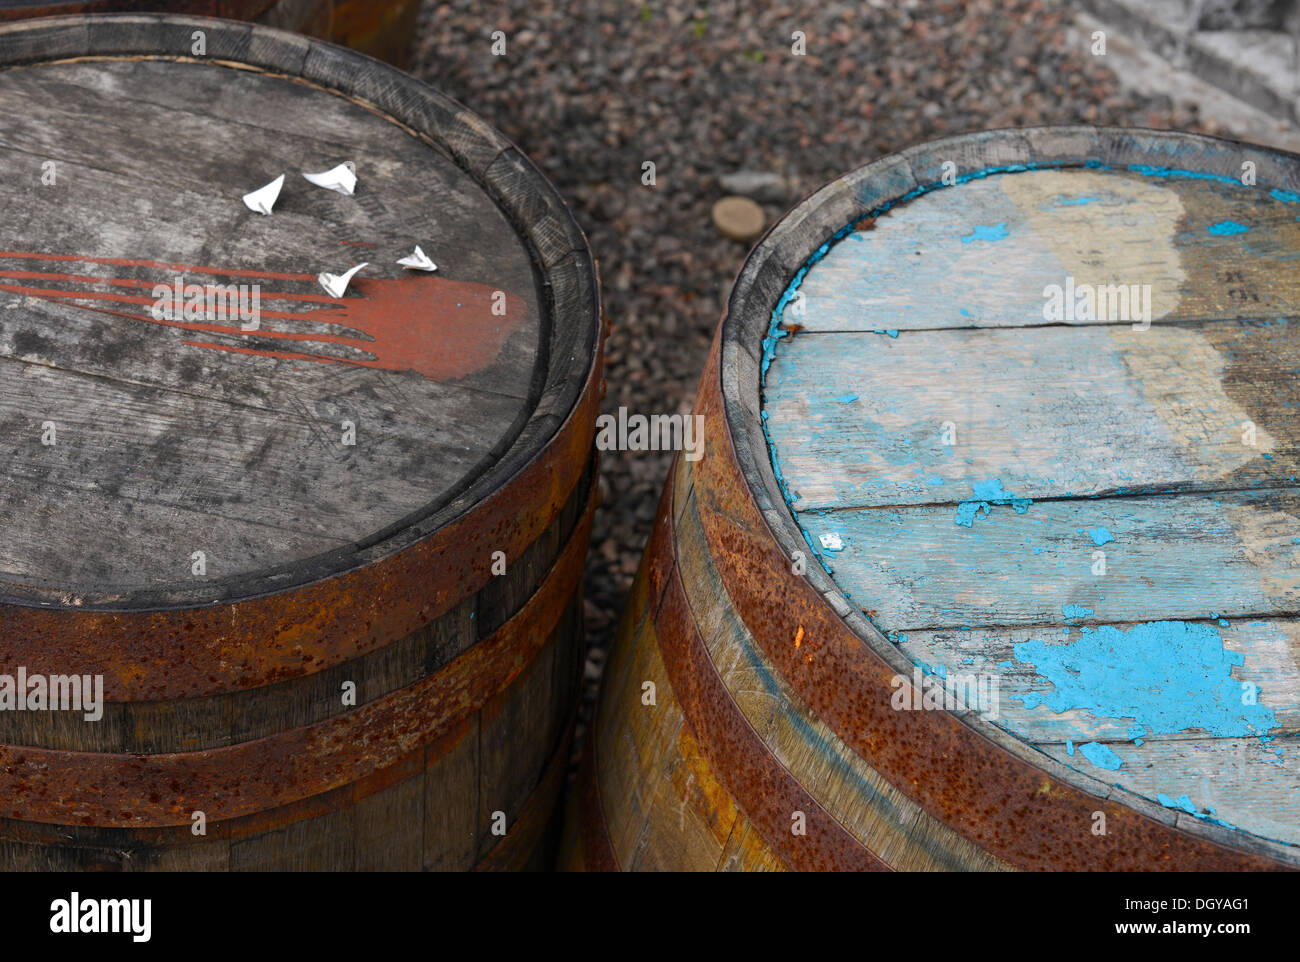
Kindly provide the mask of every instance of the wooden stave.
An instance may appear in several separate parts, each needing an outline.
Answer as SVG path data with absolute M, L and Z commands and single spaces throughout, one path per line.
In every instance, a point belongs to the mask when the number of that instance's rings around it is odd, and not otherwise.
M 346 95 L 402 113 L 410 131 L 450 154 L 498 203 L 529 246 L 542 273 L 552 323 L 551 357 L 584 359 L 584 368 L 565 371 L 552 364 L 531 418 L 493 467 L 430 515 L 405 526 L 387 540 L 355 552 L 345 565 L 304 564 L 284 583 L 236 586 L 217 598 L 239 609 L 246 637 L 274 638 L 331 595 L 350 590 L 358 597 L 384 599 L 382 631 L 363 637 L 356 627 L 361 619 L 326 624 L 301 646 L 318 671 L 376 649 L 435 619 L 491 580 L 486 560 L 494 549 L 515 557 L 540 534 L 567 501 L 591 449 L 600 366 L 599 293 L 585 239 L 558 195 L 519 151 L 456 103 L 390 68 L 353 53 L 305 38 L 250 25 L 185 17 L 122 15 L 90 18 L 74 17 L 0 27 L 0 67 L 64 58 L 144 56 L 159 49 L 183 49 L 193 28 L 208 31 L 210 60 L 240 57 L 260 69 L 287 68 L 312 83 L 342 77 Z M 301 655 L 222 668 L 230 652 L 200 647 L 221 632 L 210 598 L 132 610 L 91 603 L 74 610 L 48 596 L 0 599 L 0 622 L 7 637 L 19 639 L 7 654 L 35 673 L 68 635 L 89 640 L 80 650 L 60 655 L 112 679 L 123 700 L 146 700 L 226 693 L 273 683 L 304 673 Z M 427 609 L 424 571 L 435 566 L 455 569 L 433 612 Z M 168 678 L 142 685 L 130 665 L 166 664 Z M 166 654 L 181 636 L 206 656 L 198 663 Z
M 561 554 L 567 557 L 567 602 L 559 626 L 515 675 L 544 658 L 569 666 L 563 694 L 547 714 L 547 729 L 559 727 L 563 736 L 541 781 L 520 804 L 519 820 L 527 812 L 525 838 L 507 836 L 510 845 L 482 852 L 486 867 L 513 868 L 536 862 L 555 808 L 565 760 L 581 663 L 581 560 L 585 553 L 594 501 L 595 462 L 591 452 L 601 359 L 599 293 L 585 239 L 558 197 L 522 154 L 458 105 L 426 89 L 415 109 L 427 123 L 438 119 L 451 129 L 442 148 L 464 166 L 500 185 L 490 193 L 516 226 L 534 216 L 537 242 L 527 242 L 546 277 L 547 310 L 573 323 L 552 325 L 552 355 L 581 361 L 577 369 L 544 385 L 534 415 L 493 472 L 503 484 L 492 490 L 484 475 L 417 530 L 408 530 L 405 538 L 417 548 L 439 534 L 464 560 L 479 550 L 471 577 L 448 577 L 454 597 L 432 614 L 422 605 L 416 613 L 420 631 L 468 605 L 500 608 L 513 597 L 519 610 L 501 610 L 501 621 L 515 621 L 515 635 L 523 635 L 529 626 L 517 623 L 518 611 L 556 579 Z M 200 26 L 207 30 L 214 55 L 247 38 L 265 60 L 296 51 L 304 63 L 319 58 L 318 71 L 342 63 L 340 70 L 372 66 L 366 58 L 275 31 L 190 18 L 121 17 L 99 19 L 121 51 L 152 43 L 129 35 L 130 25 L 144 25 L 179 38 Z M 268 807 L 243 815 L 233 830 L 255 839 L 255 825 L 267 826 L 264 837 L 284 830 L 283 825 L 319 821 L 321 805 L 337 814 L 356 811 L 364 797 L 376 798 L 388 789 L 389 771 L 371 774 L 368 786 L 356 781 L 277 807 L 274 792 L 262 800 Z M 228 687 L 176 684 L 152 691 L 137 687 L 118 703 L 146 718 L 164 695 L 222 699 L 241 695 L 278 700 L 281 693 L 264 690 L 278 679 L 274 671 L 240 679 Z M 284 676 L 289 684 L 321 681 L 322 671 L 385 656 L 408 624 L 390 622 L 390 638 L 329 638 L 326 630 L 320 634 L 334 662 Z M 49 635 L 26 635 L 27 647 L 9 646 L 5 659 L 41 672 L 41 644 L 66 634 L 77 612 L 36 609 L 19 603 L 0 606 L 0 621 L 11 631 L 25 615 L 48 619 Z M 118 852 L 117 868 L 132 853 L 150 853 L 155 860 L 167 858 L 166 837 L 189 833 L 165 828 L 97 828 L 87 852 Z M 76 52 L 78 30 L 95 30 L 75 17 L 31 26 L 21 34 L 28 61 L 42 59 L 32 46 L 32 34 L 48 33 L 63 39 L 62 55 Z M 0 835 L 7 845 L 24 843 L 12 839 L 44 823 L 38 848 L 80 838 L 81 825 L 47 830 L 53 824 L 6 817 Z M 533 551 L 531 579 L 528 564 L 512 567 L 504 580 L 489 574 L 490 551 L 482 550 L 484 537 L 490 537 L 492 549 L 505 549 L 512 562 Z M 214 609 L 176 607 L 163 612 L 172 619 L 170 627 L 152 638 L 164 647 L 180 623 Z M 92 616 L 128 622 L 117 635 L 137 633 L 137 625 L 157 616 L 157 608 L 123 615 L 121 610 Z M 179 730 L 171 732 L 174 740 L 124 746 L 160 756 L 178 747 Z M 404 573 L 414 589 L 427 579 L 428 555 L 423 563 Z M 343 576 L 336 574 L 307 584 L 308 589 L 327 590 Z M 71 747 L 65 741 L 48 750 L 55 761 Z M 23 30 L 0 27 L 0 45 Z M 7 746 L 1 750 L 8 758 L 21 757 L 25 749 Z M 219 820 L 210 830 L 230 832 L 232 820 Z M 97 856 L 86 863 L 114 867 L 114 860 Z M 513 688 L 492 697 L 510 706 Z M 364 563 L 356 570 L 373 574 L 377 565 Z M 228 617 L 237 604 L 216 606 Z M 425 741 L 448 737 L 439 728 Z M 310 607 L 311 599 L 298 599 L 299 610 Z M 478 539 L 468 537 L 465 528 L 477 528 Z M 108 636 L 101 644 L 111 648 L 114 639 Z M 311 867 L 350 867 L 323 863 Z M 176 711 L 175 703 L 162 709 Z
M 575 504 L 569 537 L 528 601 L 549 597 L 554 615 L 539 617 L 531 606 L 522 606 L 486 642 L 507 634 L 504 657 L 514 662 L 508 674 L 467 676 L 456 658 L 424 679 L 305 728 L 352 722 L 386 699 L 400 699 L 378 728 L 370 724 L 332 739 L 346 746 L 335 753 L 348 760 L 351 746 L 365 742 L 365 756 L 339 785 L 337 766 L 326 760 L 318 782 L 304 784 L 295 763 L 307 755 L 299 743 L 277 750 L 276 743 L 301 738 L 304 729 L 282 729 L 270 737 L 242 743 L 246 764 L 238 765 L 218 750 L 128 755 L 0 746 L 5 797 L 31 801 L 0 809 L 0 870 L 20 870 L 40 867 L 133 869 L 191 867 L 249 868 L 246 857 L 222 863 L 223 846 L 267 847 L 276 833 L 317 831 L 323 840 L 334 832 L 317 826 L 327 817 L 346 821 L 364 805 L 382 807 L 413 787 L 413 778 L 434 783 L 441 767 L 454 768 L 453 752 L 470 731 L 483 732 L 485 712 L 514 712 L 547 720 L 538 734 L 520 733 L 517 718 L 496 729 L 498 746 L 512 751 L 501 771 L 528 770 L 527 755 L 545 752 L 546 763 L 521 797 L 508 797 L 502 804 L 511 830 L 495 844 L 480 848 L 478 862 L 444 865 L 425 854 L 425 868 L 515 870 L 550 860 L 539 853 L 548 846 L 568 764 L 582 667 L 582 565 L 598 491 L 589 482 Z M 411 693 L 418 684 L 442 688 L 484 683 L 489 689 L 457 715 L 434 718 L 435 724 L 422 732 L 409 729 Z M 169 784 L 193 792 L 198 767 L 231 771 L 223 796 L 234 803 L 224 811 L 194 797 L 182 805 L 157 800 Z M 264 853 L 256 867 L 278 869 L 410 868 L 396 856 L 411 851 L 409 838 L 392 861 L 367 866 L 324 861 L 303 865 Z M 532 712 L 528 682 L 548 658 L 551 694 L 547 711 Z M 251 766 L 279 764 L 279 790 L 255 790 L 267 780 L 250 772 Z M 191 811 L 205 811 L 209 831 L 202 840 L 190 836 Z M 373 743 L 377 737 L 402 744 L 383 759 Z M 59 769 L 59 781 L 41 777 L 41 769 Z M 482 757 L 471 774 L 475 782 L 484 778 Z M 472 783 L 460 794 L 475 800 L 479 794 Z M 436 703 L 440 698 L 415 692 L 419 702 Z M 33 777 L 25 778 L 20 770 L 30 763 Z M 159 765 L 166 771 L 141 776 Z M 473 654 L 478 641 L 461 654 Z
M 363 806 L 383 807 L 401 801 L 403 794 L 415 790 L 430 804 L 441 773 L 456 769 L 452 754 L 475 730 L 450 733 L 461 740 L 449 747 L 435 743 L 428 748 L 433 761 L 408 765 L 393 782 L 354 783 L 320 797 L 220 823 L 208 823 L 208 836 L 198 840 L 184 825 L 159 829 L 90 829 L 82 825 L 56 825 L 0 817 L 0 871 L 176 871 L 180 870 L 361 871 L 517 871 L 543 868 L 550 865 L 564 777 L 569 762 L 576 711 L 571 711 L 530 792 L 505 804 L 508 832 L 497 841 L 476 826 L 468 854 L 441 837 L 420 843 L 419 836 L 427 832 L 425 820 L 395 817 L 387 823 L 395 829 L 410 825 L 410 836 L 390 839 L 363 860 L 357 850 L 367 836 L 358 837 L 353 824 L 362 817 Z M 332 838 L 341 845 L 351 841 L 353 854 L 332 858 L 301 859 L 295 850 L 313 838 L 318 844 Z M 580 635 L 581 597 L 576 596 L 568 612 L 570 635 Z M 277 839 L 289 835 L 299 840 L 290 850 L 276 850 Z M 575 671 L 569 680 L 575 694 L 580 679 Z M 475 785 L 469 784 L 464 796 L 473 798 Z M 580 644 L 570 650 L 581 653 Z
M 704 461 L 692 467 L 679 455 L 664 493 L 684 485 L 708 492 L 709 548 L 733 562 L 724 580 L 729 602 L 753 632 L 779 675 L 816 707 L 808 721 L 830 721 L 830 727 L 922 810 L 1014 868 L 1083 870 L 1218 869 L 1257 871 L 1300 867 L 1296 849 L 1198 820 L 1073 770 L 1035 751 L 973 713 L 862 711 L 863 705 L 819 699 L 838 679 L 872 680 L 887 709 L 891 675 L 910 676 L 913 665 L 875 629 L 816 564 L 798 579 L 789 575 L 792 553 L 807 548 L 773 476 L 758 410 L 761 340 L 789 279 L 832 234 L 920 184 L 938 182 L 943 161 L 954 159 L 965 169 L 1042 162 L 1153 164 L 1178 155 L 1182 134 L 1113 128 L 1033 128 L 955 137 L 877 161 L 822 188 L 774 226 L 749 256 L 735 284 L 697 395 L 695 411 L 706 416 Z M 562 867 L 613 870 L 620 862 L 609 819 L 627 804 L 626 785 L 609 790 L 607 768 L 626 765 L 625 752 L 601 752 L 601 727 L 610 725 L 608 713 L 594 721 L 576 797 L 568 808 Z M 663 621 L 680 559 L 672 520 L 680 512 L 679 498 L 661 510 L 640 574 L 650 585 L 634 589 L 624 622 Z M 1226 176 L 1237 176 L 1244 151 L 1260 163 L 1262 187 L 1295 191 L 1295 158 L 1282 152 L 1208 138 L 1193 138 L 1210 154 L 1203 169 Z M 815 626 L 821 654 L 838 663 L 814 685 L 792 683 L 797 670 L 777 657 L 781 642 L 806 625 Z M 957 790 L 945 783 L 952 759 L 965 765 L 972 757 L 988 768 L 983 778 L 1000 787 L 1022 782 L 1017 820 L 1006 801 L 981 795 L 968 767 Z M 1076 836 L 1094 811 L 1105 812 L 1110 832 L 1104 853 L 1072 851 L 1059 826 L 1072 817 Z M 744 813 L 764 802 L 752 778 L 726 799 Z M 880 733 L 902 734 L 914 750 L 892 755 L 881 742 Z M 732 765 L 726 746 L 715 746 L 715 769 Z M 624 627 L 621 644 L 648 646 Z M 673 631 L 690 632 L 678 609 Z M 870 726 L 877 741 L 852 737 Z M 716 603 L 703 591 L 697 612 Z M 661 684 L 659 698 L 680 699 Z M 991 812 L 988 819 L 972 816 L 982 805 Z M 684 856 L 668 867 L 692 867 Z M 1278 167 L 1289 171 L 1290 180 L 1277 178 Z M 637 751 L 673 752 L 661 745 Z M 814 867 L 816 862 L 799 861 L 792 868 Z M 781 604 L 768 597 L 778 585 Z
M 346 713 L 336 697 L 344 680 L 357 683 L 357 709 L 396 693 L 445 668 L 518 614 L 538 594 L 554 590 L 562 564 L 572 567 L 590 530 L 590 511 L 595 507 L 591 484 L 598 471 L 595 457 L 549 528 L 507 567 L 507 572 L 442 616 L 395 643 L 326 669 L 270 685 L 216 695 L 162 702 L 104 701 L 104 717 L 93 725 L 82 723 L 79 713 L 0 712 L 0 747 L 138 756 L 212 750 L 270 738 L 293 728 L 318 724 Z M 572 570 L 567 572 L 566 585 L 575 580 Z M 280 720 L 293 719 L 287 728 Z M 572 584 L 563 593 L 572 594 Z

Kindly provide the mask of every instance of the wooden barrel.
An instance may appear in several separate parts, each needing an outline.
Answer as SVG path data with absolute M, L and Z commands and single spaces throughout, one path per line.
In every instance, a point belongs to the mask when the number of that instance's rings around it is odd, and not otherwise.
M 0 22 L 29 18 L 88 13 L 153 12 L 229 18 L 257 22 L 268 26 L 292 30 L 343 44 L 403 68 L 409 67 L 412 42 L 416 30 L 419 0 L 18 0 L 0 5 Z
M 563 847 L 563 865 L 593 869 L 1265 869 L 1300 865 L 1300 380 L 1300 158 L 1259 147 L 1169 132 L 1059 127 L 960 136 L 884 158 L 837 180 L 797 206 L 752 252 L 735 286 L 695 401 L 705 434 L 702 460 L 677 458 L 610 662 Z
M 0 868 L 456 869 L 544 863 L 566 765 L 581 663 L 581 577 L 593 507 L 593 436 L 600 372 L 599 294 L 586 241 L 556 192 L 520 152 L 467 109 L 392 68 L 328 43 L 248 24 L 186 17 L 129 15 L 36 20 L 0 27 L 4 240 L 0 258 L 0 449 L 5 467 L 0 568 Z M 302 175 L 354 164 L 354 194 L 321 188 Z M 271 215 L 251 211 L 240 198 L 284 173 Z M 317 281 L 368 261 L 339 297 Z M 419 245 L 437 270 L 407 270 L 397 262 Z

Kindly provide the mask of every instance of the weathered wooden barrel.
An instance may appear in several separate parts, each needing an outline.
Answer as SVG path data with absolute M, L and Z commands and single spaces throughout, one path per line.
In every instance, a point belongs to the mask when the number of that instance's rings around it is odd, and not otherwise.
M 0 4 L 0 22 L 22 19 L 88 13 L 153 12 L 218 17 L 251 21 L 340 43 L 404 68 L 408 66 L 419 9 L 419 0 L 18 0 Z
M 0 28 L 4 248 L 0 252 L 0 436 L 4 468 L 0 594 L 0 868 L 390 869 L 515 867 L 552 861 L 582 657 L 581 577 L 593 507 L 593 433 L 600 377 L 599 295 L 587 243 L 557 193 L 518 150 L 465 108 L 394 69 L 328 43 L 240 22 L 131 14 L 29 21 Z M 354 194 L 322 188 L 304 178 L 349 162 L 356 168 Z M 270 215 L 252 211 L 240 198 L 285 174 Z M 367 265 L 337 297 L 317 280 Z M 437 270 L 404 268 L 418 245 Z M 199 31 L 207 53 L 190 52 Z
M 752 252 L 736 284 L 698 391 L 705 456 L 676 461 L 609 665 L 566 834 L 562 865 L 592 869 L 1265 869 L 1300 865 L 1300 380 L 1300 158 L 1259 147 L 1169 132 L 1064 127 L 961 136 L 884 158 L 834 182 L 797 206 Z

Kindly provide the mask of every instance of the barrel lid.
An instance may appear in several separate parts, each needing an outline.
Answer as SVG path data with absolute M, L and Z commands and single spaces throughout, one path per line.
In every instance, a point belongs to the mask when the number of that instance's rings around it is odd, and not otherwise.
M 784 551 L 817 558 L 807 575 L 861 642 L 897 671 L 902 687 L 938 693 L 923 707 L 953 710 L 992 743 L 1062 781 L 1216 841 L 1293 860 L 1300 841 L 1300 513 L 1300 356 L 1295 335 L 1300 313 L 1300 158 L 1269 149 L 1190 135 L 1114 129 L 1054 128 L 992 132 L 925 145 L 864 167 L 825 188 L 793 211 L 751 255 L 732 296 L 723 331 L 722 376 L 728 423 L 750 486 Z
M 6 117 L 0 197 L 5 236 L 0 255 L 0 447 L 6 463 L 0 569 L 7 600 L 92 608 L 192 604 L 251 596 L 319 579 L 390 555 L 465 516 L 548 449 L 595 369 L 597 314 L 592 266 L 581 234 L 551 186 L 507 141 L 463 107 L 402 73 L 351 51 L 268 28 L 199 18 L 137 15 L 54 19 L 0 27 L 0 108 Z M 348 162 L 356 171 L 353 196 L 316 186 L 303 177 Z M 270 216 L 250 211 L 240 197 L 285 175 Z M 554 512 L 566 493 L 532 486 L 537 504 L 517 500 L 514 511 Z M 366 261 L 340 298 L 321 288 L 318 273 L 340 274 Z M 420 246 L 437 271 L 408 270 L 397 263 Z

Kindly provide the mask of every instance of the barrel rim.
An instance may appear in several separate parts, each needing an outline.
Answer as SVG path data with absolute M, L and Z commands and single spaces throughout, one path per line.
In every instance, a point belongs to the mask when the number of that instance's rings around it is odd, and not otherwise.
M 760 415 L 765 345 L 775 313 L 792 280 L 822 246 L 832 244 L 840 231 L 921 186 L 939 183 L 945 159 L 974 157 L 988 167 L 1027 169 L 1030 164 L 1079 169 L 1091 162 L 1150 165 L 1164 159 L 1204 172 L 1239 178 L 1243 153 L 1278 163 L 1257 164 L 1257 188 L 1300 191 L 1300 154 L 1235 140 L 1176 131 L 1107 126 L 1053 125 L 989 130 L 920 143 L 858 167 L 812 192 L 773 224 L 745 258 L 727 301 L 720 329 L 719 388 L 730 448 L 770 537 L 788 558 L 808 547 L 776 480 Z M 1065 765 L 969 710 L 950 713 L 994 750 L 1001 749 L 1020 762 L 1078 790 L 1125 807 L 1167 825 L 1174 831 L 1239 852 L 1267 857 L 1289 866 L 1300 866 L 1300 847 L 1238 829 L 1229 829 L 1164 807 L 1146 797 Z M 801 576 L 819 595 L 846 633 L 899 674 L 909 677 L 915 665 L 873 625 L 820 565 L 808 564 Z M 1190 158 L 1177 151 L 1191 141 L 1206 149 Z M 921 772 L 917 781 L 932 780 L 936 774 Z
M 49 18 L 63 16 L 93 15 L 109 12 L 102 8 L 113 0 L 23 0 L 0 8 L 0 22 L 41 17 Z M 276 0 L 226 0 L 224 6 L 233 16 L 226 16 L 221 19 L 252 19 L 263 16 L 273 7 Z M 182 10 L 176 12 L 180 15 L 202 16 L 202 14 Z M 39 13 L 43 10 L 59 12 Z M 157 12 L 141 10 L 137 13 Z M 74 9 L 79 6 L 84 9 Z
M 508 542 L 512 519 L 530 507 L 553 515 L 564 501 L 547 503 L 526 480 L 527 469 L 555 459 L 567 430 L 594 434 L 594 426 L 571 423 L 601 369 L 601 297 L 595 264 L 584 233 L 557 189 L 511 141 L 463 105 L 423 81 L 372 57 L 329 42 L 254 23 L 184 14 L 73 14 L 0 23 L 0 71 L 66 60 L 158 59 L 229 68 L 249 66 L 313 85 L 360 104 L 401 125 L 461 168 L 503 213 L 532 258 L 543 331 L 536 370 L 544 370 L 546 382 L 533 388 L 529 416 L 484 457 L 486 467 L 437 499 L 362 540 L 328 552 L 239 575 L 108 593 L 11 577 L 0 589 L 0 608 L 89 612 L 124 612 L 141 616 L 176 613 L 219 604 L 264 601 L 381 565 L 411 576 L 409 550 L 454 527 L 490 528 L 495 541 Z M 514 487 L 516 511 L 492 525 L 474 525 L 476 511 L 493 495 Z M 208 55 L 201 59 L 159 52 L 168 49 L 188 51 L 192 29 L 205 30 Z M 576 482 L 584 466 L 560 464 L 564 482 Z

